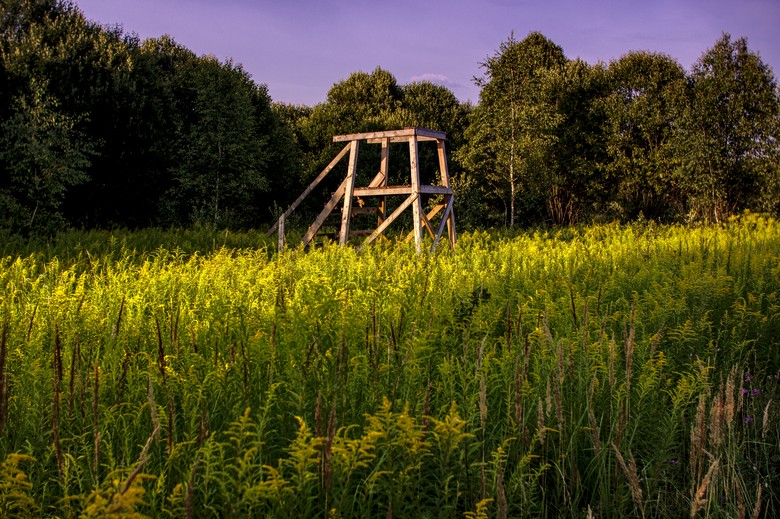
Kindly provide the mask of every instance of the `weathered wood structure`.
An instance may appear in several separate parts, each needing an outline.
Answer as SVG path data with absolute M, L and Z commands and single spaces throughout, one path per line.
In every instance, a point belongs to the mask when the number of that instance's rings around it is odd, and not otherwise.
M 446 133 L 422 128 L 411 127 L 401 130 L 361 133 L 334 136 L 332 141 L 347 143 L 340 152 L 280 217 L 277 223 L 268 231 L 268 235 L 278 232 L 280 251 L 284 246 L 284 222 L 294 210 L 322 181 L 343 158 L 348 155 L 348 166 L 346 176 L 302 238 L 303 247 L 308 245 L 340 202 L 342 206 L 341 220 L 338 236 L 339 244 L 346 244 L 350 237 L 367 235 L 363 245 L 370 243 L 380 236 L 409 206 L 412 210 L 413 230 L 406 239 L 414 238 L 418 254 L 421 250 L 425 231 L 434 239 L 430 250 L 436 249 L 446 225 L 449 244 L 454 247 L 456 239 L 454 211 L 454 197 L 450 184 L 445 147 Z M 381 145 L 381 156 L 379 170 L 367 186 L 356 186 L 358 151 L 361 142 Z M 410 185 L 388 185 L 390 143 L 408 143 L 410 167 Z M 423 185 L 421 181 L 418 144 L 429 141 L 436 144 L 441 185 Z M 377 227 L 372 230 L 351 230 L 350 225 L 354 215 L 374 213 L 377 217 Z M 440 196 L 442 200 L 426 214 L 423 209 L 424 196 Z M 388 196 L 405 196 L 402 202 L 388 215 Z M 362 199 L 368 197 L 378 197 L 379 205 L 365 206 Z M 435 231 L 432 222 L 440 214 L 440 220 Z M 354 206 L 357 198 L 358 206 Z

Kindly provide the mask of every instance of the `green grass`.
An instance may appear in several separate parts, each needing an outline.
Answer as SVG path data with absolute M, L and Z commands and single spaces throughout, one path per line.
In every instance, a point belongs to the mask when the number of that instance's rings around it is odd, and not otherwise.
M 718 227 L 607 225 L 506 235 L 498 232 L 461 234 L 456 250 L 418 256 L 411 245 L 385 241 L 361 251 L 333 246 L 278 254 L 263 236 L 198 230 L 65 234 L 45 244 L 7 243 L 0 264 L 1 379 L 0 410 L 0 516 L 86 517 L 147 515 L 157 517 L 269 516 L 274 517 L 588 517 L 750 516 L 771 517 L 780 512 L 780 380 L 780 228 L 775 220 L 749 214 Z

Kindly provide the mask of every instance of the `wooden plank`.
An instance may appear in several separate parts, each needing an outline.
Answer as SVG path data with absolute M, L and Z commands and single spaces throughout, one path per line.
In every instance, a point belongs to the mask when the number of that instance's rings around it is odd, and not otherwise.
M 431 237 L 434 238 L 435 234 L 429 221 L 426 216 L 424 212 L 421 213 L 421 218 L 423 226 L 427 229 Z
M 346 179 L 344 198 L 344 203 L 342 213 L 341 228 L 339 238 L 339 244 L 345 245 L 349 236 L 349 225 L 350 225 L 353 194 L 356 174 L 359 145 L 359 141 L 353 140 L 350 144 L 351 148 L 350 151 L 348 171 Z
M 444 140 L 437 142 L 437 147 L 442 184 L 444 187 L 451 188 L 448 168 L 448 164 L 446 156 L 446 150 Z M 449 205 L 449 213 L 447 220 L 448 236 L 451 248 L 454 248 L 456 238 L 456 234 L 454 212 L 454 196 L 450 195 Z
M 385 175 L 384 173 L 380 171 L 375 176 L 369 184 L 368 186 L 369 188 L 381 186 L 381 185 L 386 184 L 386 180 Z
M 451 215 L 453 206 L 453 197 L 450 197 L 450 199 L 446 206 L 445 210 L 438 228 L 431 249 L 432 253 L 437 247 L 443 232 L 445 224 L 448 224 L 450 215 Z
M 446 207 L 446 203 L 444 204 L 438 204 L 430 211 L 426 214 L 426 218 L 430 221 L 434 217 L 443 209 Z M 407 241 L 410 240 L 413 235 L 413 231 L 410 231 L 403 240 Z
M 418 140 L 433 140 L 442 141 L 446 139 L 446 133 L 441 131 L 434 130 L 423 128 L 415 128 L 415 134 L 418 138 Z
M 341 151 L 311 183 L 303 192 L 290 206 L 290 207 L 283 213 L 286 219 L 294 210 L 328 174 L 346 154 L 350 147 L 348 143 Z M 277 230 L 278 222 L 267 232 L 266 236 L 270 236 Z
M 380 164 L 380 173 L 383 177 L 381 187 L 388 187 L 388 182 L 390 139 L 385 137 L 382 141 Z M 387 197 L 383 195 L 379 205 L 380 212 L 377 218 L 377 225 L 381 225 L 385 217 L 387 205 Z M 375 187 L 370 185 L 369 187 Z
M 400 137 L 392 137 L 388 139 L 392 143 L 404 143 L 408 142 L 409 136 L 402 136 Z M 385 138 L 371 138 L 364 140 L 370 144 L 381 144 Z M 431 137 L 417 136 L 418 141 L 437 141 L 440 139 L 433 138 Z
M 372 187 L 364 187 L 362 188 L 358 187 L 354 188 L 353 192 L 354 196 L 366 197 L 371 196 L 382 196 L 407 195 L 407 196 L 413 192 L 412 186 L 405 186 Z
M 426 185 L 419 186 L 416 191 L 413 186 L 405 185 L 398 186 L 376 187 L 355 187 L 352 194 L 357 197 L 382 196 L 406 195 L 417 192 L 422 194 L 441 195 L 452 195 L 452 189 L 447 187 Z
M 414 136 L 414 128 L 409 129 L 372 132 L 358 133 L 333 136 L 333 142 L 340 142 L 360 140 L 378 139 L 398 137 L 405 137 Z
M 364 207 L 358 207 L 352 207 L 352 216 L 359 215 L 372 214 L 376 214 L 381 212 L 379 207 L 372 206 Z
M 326 203 L 324 208 L 320 213 L 312 224 L 308 229 L 302 240 L 302 245 L 305 246 L 312 240 L 330 214 L 341 199 L 343 197 L 346 185 L 346 178 L 333 194 L 330 200 Z
M 424 194 L 453 195 L 452 189 L 449 187 L 429 185 L 421 185 L 420 188 L 420 192 Z
M 453 250 L 455 248 L 456 238 L 457 240 L 456 231 L 455 219 L 454 200 L 454 195 L 451 195 L 449 204 L 450 208 L 449 213 L 447 220 L 448 234 L 450 246 Z
M 415 246 L 418 254 L 421 252 L 422 236 L 421 216 L 422 210 L 420 196 L 420 175 L 418 155 L 418 145 L 416 137 L 409 138 L 410 166 L 411 181 L 413 193 L 417 196 L 412 205 L 413 218 L 415 242 Z
M 446 133 L 444 132 L 422 128 L 405 128 L 401 130 L 392 130 L 376 132 L 369 132 L 339 135 L 333 137 L 333 142 L 342 142 L 360 140 L 377 140 L 373 142 L 379 142 L 379 139 L 389 138 L 394 139 L 400 138 L 402 139 L 394 142 L 400 142 L 409 137 L 420 137 L 424 140 L 441 140 L 446 139 Z
M 370 237 L 366 239 L 362 245 L 369 244 L 385 231 L 387 227 L 410 205 L 418 199 L 418 195 L 413 193 L 397 208 L 393 212 L 371 235 Z
M 277 223 L 278 223 L 278 252 L 282 252 L 284 248 L 285 244 L 285 223 L 286 215 L 282 214 L 279 219 Z

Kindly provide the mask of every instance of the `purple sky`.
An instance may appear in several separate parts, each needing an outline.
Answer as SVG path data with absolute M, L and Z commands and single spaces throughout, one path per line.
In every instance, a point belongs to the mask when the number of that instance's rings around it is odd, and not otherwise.
M 580 57 L 590 63 L 607 62 L 635 49 L 668 53 L 687 69 L 726 31 L 735 38 L 747 36 L 750 49 L 759 54 L 778 76 L 780 63 L 780 0 L 611 0 L 596 2 L 569 0 L 526 1 L 511 0 L 75 0 L 87 18 L 102 24 L 120 24 L 126 32 L 137 33 L 142 39 L 170 34 L 177 42 L 199 54 L 210 54 L 242 64 L 257 83 L 266 83 L 273 101 L 311 105 L 323 102 L 331 86 L 357 71 L 370 72 L 378 66 L 392 73 L 400 85 L 424 79 L 448 86 L 460 100 L 478 102 L 478 90 L 471 78 L 482 73 L 478 64 L 494 53 L 513 31 L 518 40 L 536 29 L 562 47 L 568 58 Z

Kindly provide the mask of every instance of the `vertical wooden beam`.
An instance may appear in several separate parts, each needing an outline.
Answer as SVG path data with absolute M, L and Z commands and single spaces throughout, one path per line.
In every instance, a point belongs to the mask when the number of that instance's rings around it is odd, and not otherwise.
M 445 141 L 441 139 L 437 139 L 437 145 L 440 171 L 441 173 L 442 185 L 445 187 L 451 188 L 445 146 Z M 447 204 L 447 224 L 450 247 L 454 249 L 456 238 L 456 233 L 454 211 L 454 196 L 450 195 Z
M 387 187 L 388 183 L 389 160 L 390 142 L 390 138 L 384 138 L 382 142 L 380 166 L 380 172 L 383 176 L 382 187 Z M 379 207 L 380 211 L 377 224 L 378 226 L 382 224 L 385 218 L 387 206 L 386 203 L 388 197 L 382 196 Z
M 352 206 L 357 164 L 359 141 L 354 139 L 351 143 L 348 169 L 344 195 L 344 203 L 342 211 L 342 217 L 340 234 L 338 242 L 342 245 L 346 244 L 349 236 L 349 229 L 351 217 Z
M 284 212 L 280 217 L 278 221 L 278 252 L 282 252 L 284 248 L 285 244 L 285 223 L 286 215 Z
M 410 163 L 412 194 L 417 195 L 412 204 L 415 242 L 416 249 L 418 254 L 421 252 L 422 236 L 422 228 L 421 215 L 422 211 L 420 193 L 420 174 L 418 156 L 418 144 L 416 135 L 412 135 L 409 139 Z

